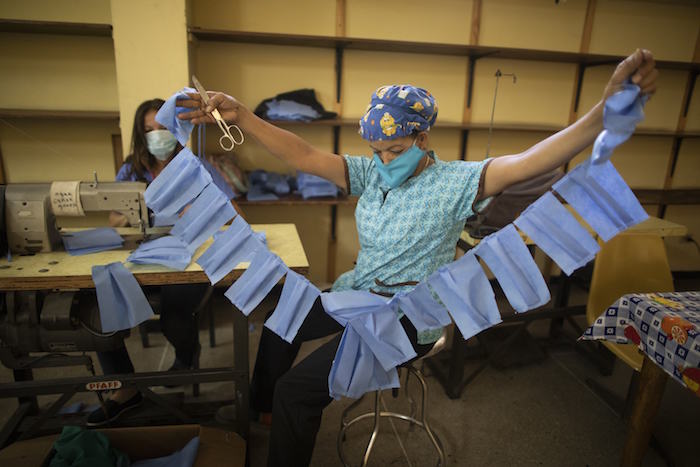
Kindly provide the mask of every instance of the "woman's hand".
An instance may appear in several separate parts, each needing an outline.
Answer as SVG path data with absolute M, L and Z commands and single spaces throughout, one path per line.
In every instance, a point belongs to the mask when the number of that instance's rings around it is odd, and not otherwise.
M 239 123 L 242 114 L 249 110 L 233 97 L 223 93 L 219 92 L 208 91 L 209 103 L 205 106 L 202 101 L 201 96 L 197 93 L 188 93 L 189 99 L 177 100 L 177 106 L 195 109 L 191 111 L 178 114 L 178 118 L 185 120 L 191 120 L 193 124 L 208 123 L 216 123 L 210 113 L 217 108 L 224 120 L 230 123 Z
M 604 100 L 622 89 L 623 84 L 629 79 L 641 88 L 641 93 L 650 96 L 656 91 L 656 80 L 659 73 L 655 66 L 655 61 L 651 51 L 644 49 L 637 49 L 634 53 L 619 63 L 604 90 L 603 99 Z

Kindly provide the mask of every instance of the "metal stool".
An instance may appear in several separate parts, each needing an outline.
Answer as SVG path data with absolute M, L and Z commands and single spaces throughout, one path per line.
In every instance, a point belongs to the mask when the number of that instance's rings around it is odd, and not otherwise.
M 393 418 L 408 421 L 411 425 L 411 429 L 415 425 L 421 427 L 425 432 L 438 453 L 439 459 L 438 466 L 446 467 L 446 458 L 441 442 L 430 427 L 426 415 L 427 395 L 428 389 L 424 378 L 421 372 L 414 364 L 434 355 L 441 351 L 446 346 L 446 329 L 429 352 L 422 357 L 399 368 L 407 370 L 404 385 L 404 390 L 410 406 L 410 415 L 387 411 L 381 411 L 380 406 L 380 400 L 383 404 L 381 391 L 374 391 L 374 410 L 360 415 L 346 422 L 348 413 L 361 403 L 366 395 L 355 401 L 343 411 L 341 418 L 341 425 L 337 440 L 337 449 L 342 464 L 346 467 L 350 465 L 346 459 L 343 448 L 347 429 L 357 422 L 370 418 L 374 418 L 374 427 L 363 457 L 362 466 L 366 466 L 371 452 L 377 438 L 379 430 L 379 420 L 383 417 Z M 410 375 L 413 375 L 420 384 L 421 390 L 421 402 L 420 419 L 416 418 L 416 403 L 408 393 L 408 383 Z M 399 391 L 394 388 L 395 396 Z

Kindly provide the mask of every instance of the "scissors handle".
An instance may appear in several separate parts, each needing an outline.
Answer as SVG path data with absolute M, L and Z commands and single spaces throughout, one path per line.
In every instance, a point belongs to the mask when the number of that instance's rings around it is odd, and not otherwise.
M 244 136 L 242 132 L 238 126 L 234 124 L 229 126 L 222 120 L 216 119 L 217 123 L 224 134 L 220 137 L 219 142 L 220 146 L 226 151 L 232 151 L 236 145 L 241 145 L 244 141 Z M 231 129 L 235 129 L 240 137 L 237 141 L 231 133 Z

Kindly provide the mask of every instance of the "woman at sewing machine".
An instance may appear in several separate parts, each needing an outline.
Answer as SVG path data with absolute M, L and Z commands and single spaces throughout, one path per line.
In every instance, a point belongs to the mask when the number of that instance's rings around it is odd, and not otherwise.
M 153 181 L 181 149 L 175 137 L 155 120 L 155 115 L 165 101 L 161 99 L 151 99 L 140 104 L 135 113 L 132 136 L 132 151 L 116 175 L 116 181 L 140 181 L 148 183 Z M 175 350 L 175 358 L 169 370 L 191 369 L 198 365 L 200 348 L 197 321 L 193 313 L 207 290 L 207 284 L 189 284 L 183 285 L 161 286 L 160 291 L 160 321 L 163 333 Z M 110 422 L 127 410 L 138 406 L 142 400 L 142 395 L 134 389 L 121 389 L 113 392 L 111 398 L 105 401 L 104 408 L 98 408 L 88 416 L 87 426 L 99 426 Z M 104 374 L 126 374 L 135 371 L 125 346 L 117 350 L 97 353 Z M 119 212 L 111 212 L 110 217 L 110 224 L 115 227 L 129 226 L 127 218 Z
M 565 164 L 594 141 L 603 128 L 603 102 L 630 80 L 648 96 L 655 91 L 657 72 L 652 53 L 638 49 L 617 67 L 604 90 L 601 101 L 575 123 L 521 153 L 475 162 L 461 161 L 447 162 L 440 160 L 430 148 L 428 132 L 435 122 L 438 111 L 434 97 L 426 90 L 408 85 L 382 86 L 372 95 L 370 105 L 360 121 L 360 134 L 368 142 L 373 158 L 338 155 L 317 149 L 293 134 L 261 120 L 235 98 L 222 93 L 210 92 L 209 105 L 203 106 L 199 95 L 190 94 L 191 99 L 179 101 L 179 105 L 194 109 L 178 116 L 196 123 L 212 122 L 211 111 L 216 108 L 226 121 L 237 124 L 246 133 L 253 136 L 274 155 L 296 169 L 329 179 L 351 195 L 359 196 L 355 214 L 361 247 L 354 270 L 341 274 L 331 290 L 367 290 L 386 295 L 409 290 L 443 265 L 454 260 L 455 247 L 466 218 L 486 205 L 490 198 L 512 185 L 550 171 Z M 251 404 L 254 412 L 272 414 L 268 465 L 309 465 L 323 410 L 330 402 L 328 376 L 341 336 L 337 335 L 292 368 L 292 364 L 303 341 L 339 332 L 343 328 L 324 312 L 318 299 L 291 345 L 267 329 L 263 330 L 251 385 Z M 400 320 L 419 357 L 427 353 L 441 334 L 441 329 L 418 333 L 404 315 Z

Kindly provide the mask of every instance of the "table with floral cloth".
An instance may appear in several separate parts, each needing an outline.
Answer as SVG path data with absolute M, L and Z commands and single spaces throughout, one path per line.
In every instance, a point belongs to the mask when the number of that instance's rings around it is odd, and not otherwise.
M 700 396 L 700 292 L 679 292 L 675 293 L 636 293 L 623 296 L 605 310 L 585 332 L 581 338 L 585 340 L 607 340 L 615 342 L 636 344 L 645 356 L 638 381 L 638 386 L 633 396 L 632 410 L 628 420 L 628 430 L 621 458 L 621 467 L 637 467 L 641 465 L 649 444 L 656 414 L 660 406 L 666 382 L 670 378 Z
M 671 378 L 700 396 L 700 292 L 679 292 L 675 293 L 663 293 L 631 294 L 621 297 L 602 314 L 596 320 L 583 334 L 582 340 L 599 340 L 603 339 L 619 343 L 634 343 L 652 361 L 664 370 Z

